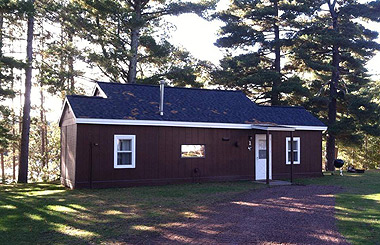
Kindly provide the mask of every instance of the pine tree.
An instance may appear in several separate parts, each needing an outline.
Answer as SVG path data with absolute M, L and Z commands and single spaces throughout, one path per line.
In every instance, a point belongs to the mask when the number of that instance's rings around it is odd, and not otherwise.
M 365 67 L 366 63 L 374 54 L 376 50 L 380 50 L 380 44 L 374 40 L 378 37 L 378 33 L 367 28 L 358 20 L 367 21 L 380 21 L 380 1 L 373 1 L 369 3 L 361 3 L 355 0 L 325 0 L 326 5 L 322 5 L 320 11 L 304 24 L 304 28 L 298 35 L 294 58 L 298 63 L 300 70 L 308 70 L 316 77 L 310 84 L 310 90 L 314 93 L 308 102 L 309 108 L 324 118 L 328 126 L 326 154 L 328 171 L 334 169 L 335 150 L 336 138 L 349 143 L 359 143 L 365 133 L 372 135 L 379 135 L 380 131 L 379 125 L 380 121 L 378 105 L 374 101 L 374 95 L 367 91 L 370 86 L 370 80 Z M 327 9 L 322 8 L 327 5 Z
M 84 73 L 75 68 L 76 63 L 81 57 L 81 52 L 77 46 L 77 44 L 74 40 L 76 29 L 72 26 L 73 10 L 73 3 L 66 1 L 60 1 L 38 0 L 37 8 L 38 14 L 37 30 L 39 41 L 38 49 L 39 59 L 37 60 L 38 74 L 38 83 L 43 87 L 48 86 L 47 91 L 52 94 L 57 94 L 63 97 L 68 94 L 72 94 L 76 92 L 76 78 L 83 75 Z M 59 28 L 53 30 L 48 26 L 58 26 Z
M 13 41 L 9 39 L 11 38 L 6 29 L 10 27 L 13 23 L 12 22 L 15 15 L 20 15 L 19 10 L 20 6 L 16 3 L 12 1 L 1 1 L 0 4 L 0 82 L 0 103 L 7 99 L 14 97 L 15 93 L 12 85 L 14 81 L 13 69 L 20 69 L 24 67 L 24 63 L 18 60 L 8 56 L 4 55 L 3 48 L 4 44 L 6 40 Z M 13 126 L 10 126 L 11 122 L 10 118 L 11 112 L 10 108 L 0 104 L 0 149 L 6 149 L 10 141 L 13 138 L 10 130 Z
M 309 0 L 298 1 L 265 0 L 234 0 L 227 10 L 218 13 L 214 16 L 226 23 L 220 30 L 220 36 L 216 43 L 218 47 L 227 49 L 229 53 L 221 62 L 220 68 L 213 73 L 215 83 L 230 87 L 242 89 L 252 97 L 259 101 L 269 102 L 273 105 L 277 105 L 283 103 L 283 92 L 288 94 L 295 93 L 302 95 L 307 95 L 307 91 L 302 86 L 301 80 L 295 75 L 285 62 L 283 58 L 287 56 L 289 50 L 293 43 L 293 39 L 299 28 L 299 22 L 303 16 L 307 16 L 314 13 L 321 1 L 307 1 Z M 236 53 L 239 55 L 231 55 Z
M 27 183 L 28 179 L 28 169 L 29 147 L 30 121 L 31 97 L 32 78 L 32 74 L 33 50 L 33 44 L 34 22 L 34 0 L 28 0 L 29 7 L 27 13 L 27 65 L 25 69 L 25 89 L 24 102 L 22 123 L 21 146 L 19 169 L 18 182 L 21 183 Z
M 168 59 L 173 49 L 169 43 L 163 39 L 157 38 L 158 30 L 165 30 L 165 26 L 161 26 L 162 22 L 162 17 L 168 15 L 178 15 L 184 13 L 195 13 L 200 14 L 214 4 L 214 1 L 201 2 L 197 4 L 189 2 L 173 1 L 134 0 L 122 1 L 106 0 L 93 2 L 77 0 L 73 8 L 76 18 L 73 23 L 77 30 L 77 34 L 82 38 L 96 47 L 92 50 L 88 50 L 88 60 L 97 66 L 111 81 L 116 82 L 136 83 L 137 78 L 145 78 L 154 74 L 145 74 L 138 76 L 139 67 L 143 67 L 146 63 L 148 68 L 152 68 L 155 64 L 160 64 L 160 59 Z

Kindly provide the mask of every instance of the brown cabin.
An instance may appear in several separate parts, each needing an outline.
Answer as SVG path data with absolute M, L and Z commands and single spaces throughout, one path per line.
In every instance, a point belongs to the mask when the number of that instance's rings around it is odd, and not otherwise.
M 71 188 L 97 188 L 163 184 L 185 182 L 276 179 L 290 178 L 291 168 L 295 177 L 322 176 L 322 131 L 326 130 L 326 126 L 302 107 L 270 106 L 258 106 L 239 91 L 195 89 L 160 86 L 107 83 L 98 82 L 92 96 L 66 96 L 60 121 L 61 133 L 61 183 Z

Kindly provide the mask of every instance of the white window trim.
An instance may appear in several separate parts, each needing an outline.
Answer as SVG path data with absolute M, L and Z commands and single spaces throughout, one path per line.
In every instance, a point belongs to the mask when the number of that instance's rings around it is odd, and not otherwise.
M 293 137 L 293 141 L 297 142 L 297 150 L 298 148 L 297 155 L 298 161 L 294 161 L 293 164 L 300 164 L 300 150 L 301 152 L 300 143 L 300 137 Z M 288 158 L 288 153 L 290 150 L 288 146 L 288 142 L 292 141 L 291 140 L 291 137 L 286 137 L 286 164 L 289 165 L 291 164 L 291 159 Z
M 114 168 L 118 169 L 131 168 L 135 168 L 136 149 L 135 144 L 136 146 L 136 136 L 134 135 L 114 135 Z M 131 158 L 132 164 L 130 165 L 118 165 L 117 162 L 117 153 L 118 155 L 117 146 L 117 141 L 120 140 L 124 140 L 131 140 L 131 146 L 132 160 Z

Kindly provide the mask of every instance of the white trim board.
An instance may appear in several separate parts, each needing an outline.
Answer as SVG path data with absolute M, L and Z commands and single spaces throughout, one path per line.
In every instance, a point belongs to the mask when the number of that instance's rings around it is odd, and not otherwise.
M 323 131 L 327 130 L 328 127 L 326 126 L 305 126 L 289 125 L 278 125 L 280 126 L 289 127 L 287 128 L 291 127 L 289 128 L 294 128 L 299 131 L 300 130 L 308 130 Z
M 93 124 L 116 125 L 123 125 L 146 126 L 161 126 L 184 127 L 207 128 L 219 128 L 242 129 L 252 129 L 252 124 L 243 124 L 221 123 L 217 123 L 195 122 L 171 121 L 166 121 L 144 120 L 129 120 L 107 119 L 87 119 L 77 118 L 75 123 L 82 124 Z
M 76 118 L 76 123 L 81 124 L 93 124 L 116 125 L 124 125 L 147 126 L 161 126 L 184 127 L 207 128 L 219 128 L 242 129 L 253 129 L 275 131 L 284 131 L 307 130 L 316 130 L 323 131 L 327 129 L 327 127 L 309 126 L 290 126 L 286 125 L 270 126 L 260 126 L 249 124 L 220 123 L 198 122 L 171 121 L 142 120 L 134 120 L 112 119 L 96 119 L 80 118 Z

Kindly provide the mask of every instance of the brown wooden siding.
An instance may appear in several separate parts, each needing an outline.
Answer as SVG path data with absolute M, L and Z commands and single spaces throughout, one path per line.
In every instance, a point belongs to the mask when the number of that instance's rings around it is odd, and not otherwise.
M 300 164 L 293 164 L 293 172 L 296 177 L 309 176 L 320 176 L 322 172 L 322 135 L 321 131 L 294 131 L 294 137 L 300 137 Z M 286 137 L 290 137 L 290 132 L 273 132 L 272 145 L 273 159 L 272 163 L 273 171 L 273 178 L 275 179 L 290 178 L 290 165 L 286 165 Z
M 248 135 L 252 135 L 252 130 L 207 129 L 199 128 L 161 127 L 133 126 L 78 125 L 78 136 L 77 153 L 76 185 L 84 187 L 88 186 L 91 179 L 94 187 L 121 186 L 132 184 L 156 183 L 161 182 L 166 183 L 184 181 L 215 179 L 254 179 L 254 152 L 247 151 L 248 143 Z M 113 162 L 113 152 L 114 138 L 116 134 L 127 135 L 136 135 L 136 169 L 114 169 Z M 206 144 L 206 158 L 190 159 L 181 158 L 181 144 Z M 90 160 L 92 148 L 92 174 Z M 222 138 L 229 138 L 229 141 L 222 141 Z M 194 174 L 194 169 L 199 169 L 198 173 Z
M 71 187 L 90 187 L 90 183 L 95 187 L 111 187 L 135 185 L 156 184 L 196 181 L 221 180 L 254 179 L 255 175 L 255 134 L 265 134 L 265 131 L 249 130 L 215 129 L 168 127 L 128 126 L 71 124 L 67 121 L 72 119 L 63 117 L 61 131 L 61 165 L 62 183 Z M 322 135 L 320 131 L 295 131 L 294 137 L 301 137 L 301 165 L 294 165 L 293 169 L 296 177 L 305 176 L 320 176 L 322 169 Z M 114 135 L 125 135 L 136 135 L 136 169 L 114 169 Z M 286 137 L 290 136 L 290 132 L 272 132 L 272 165 L 274 179 L 290 178 L 290 166 L 285 164 L 286 150 Z M 206 158 L 190 159 L 181 158 L 181 144 L 206 144 Z M 247 150 L 249 136 L 253 136 L 252 151 Z M 199 173 L 194 173 L 194 169 L 198 169 Z M 230 141 L 222 141 L 226 137 Z

